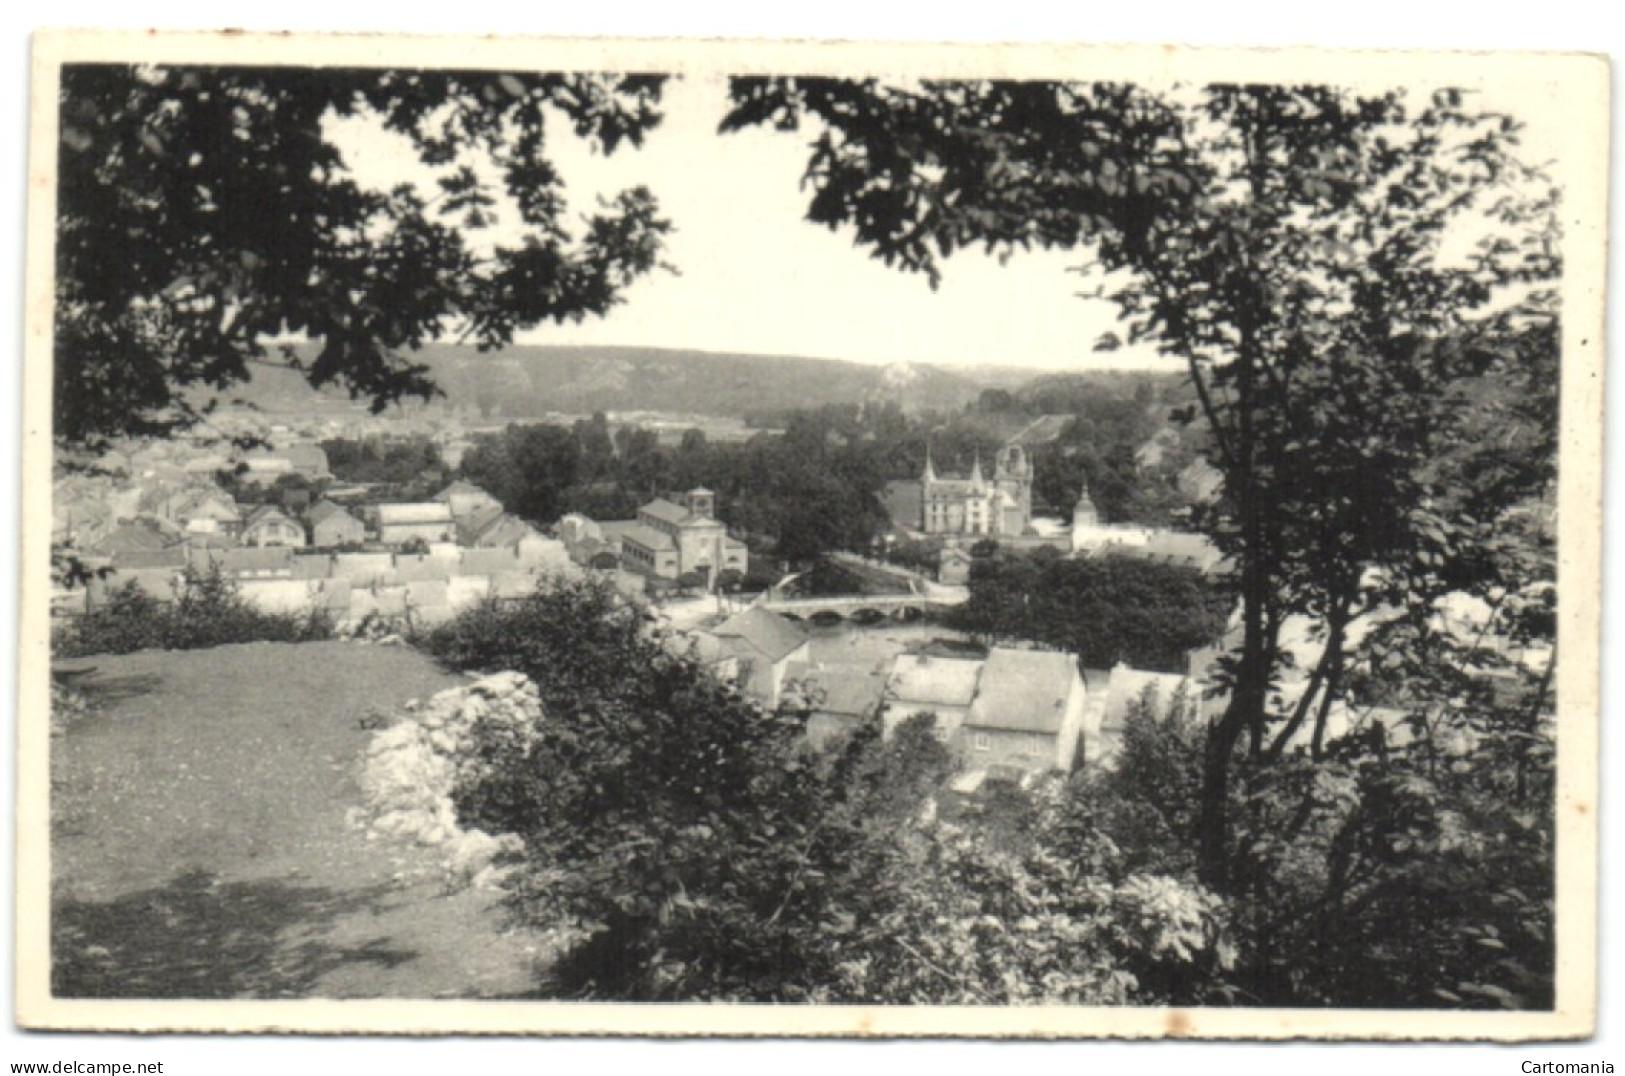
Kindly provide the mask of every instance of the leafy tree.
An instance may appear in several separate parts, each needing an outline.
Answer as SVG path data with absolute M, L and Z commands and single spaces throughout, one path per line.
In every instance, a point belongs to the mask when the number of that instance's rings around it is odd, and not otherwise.
M 338 384 L 377 407 L 433 388 L 411 351 L 456 326 L 486 349 L 503 346 L 522 327 L 606 313 L 630 281 L 656 267 L 667 226 L 646 189 L 622 191 L 574 237 L 567 226 L 563 181 L 545 155 L 549 124 L 562 124 L 607 152 L 639 141 L 658 119 L 661 77 L 369 69 L 146 67 L 83 63 L 64 68 L 60 90 L 54 424 L 58 436 L 75 441 L 116 434 L 163 432 L 198 415 L 191 387 L 221 390 L 248 377 L 256 362 L 297 367 L 314 385 Z M 367 115 L 409 142 L 440 188 L 433 198 L 405 185 L 386 192 L 361 188 L 328 133 L 330 120 Z M 313 356 L 268 354 L 265 341 L 291 332 L 317 341 Z M 498 219 L 519 229 L 512 246 L 478 239 Z
M 983 637 L 1034 641 L 1070 650 L 1087 666 L 1109 668 L 1120 662 L 1143 669 L 1186 672 L 1188 651 L 1215 643 L 1223 632 L 1233 598 L 1226 589 L 1196 569 L 1115 556 L 1063 560 L 1051 552 L 1046 555 L 1001 554 L 972 562 L 969 601 L 952 613 L 953 624 Z
M 1518 123 L 1474 108 L 1454 89 L 1414 104 L 1400 92 L 1363 96 L 1326 86 L 1217 85 L 1158 94 L 1131 85 L 945 81 L 900 89 L 871 81 L 740 78 L 723 128 L 818 125 L 808 169 L 810 221 L 833 228 L 845 225 L 883 262 L 938 279 L 940 258 L 972 244 L 1001 252 L 1038 247 L 1087 248 L 1101 268 L 1125 281 L 1111 292 L 1135 338 L 1185 362 L 1225 485 L 1205 524 L 1239 566 L 1242 631 L 1228 668 L 1228 701 L 1206 743 L 1200 827 L 1202 874 L 1216 885 L 1231 882 L 1229 807 L 1232 765 L 1238 751 L 1256 763 L 1271 754 L 1270 728 L 1324 718 L 1339 694 L 1349 625 L 1385 599 L 1418 607 L 1446 588 L 1485 583 L 1443 569 L 1473 562 L 1468 547 L 1492 540 L 1482 519 L 1442 517 L 1434 463 L 1460 436 L 1475 410 L 1458 388 L 1483 379 L 1524 381 L 1530 369 L 1548 370 L 1556 341 L 1555 297 L 1540 285 L 1558 272 L 1555 195 L 1515 159 Z M 1294 614 L 1321 622 L 1327 639 L 1309 691 L 1292 714 L 1272 711 L 1270 689 L 1283 661 L 1280 628 Z M 1451 256 L 1447 241 L 1489 223 L 1491 234 L 1464 257 Z M 1498 502 L 1539 488 L 1539 467 L 1496 490 Z

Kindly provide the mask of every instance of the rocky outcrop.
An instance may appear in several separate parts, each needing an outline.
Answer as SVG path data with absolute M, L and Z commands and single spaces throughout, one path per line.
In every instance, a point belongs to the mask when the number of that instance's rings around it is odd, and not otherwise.
M 367 828 L 370 839 L 406 840 L 441 850 L 448 885 L 498 887 L 506 874 L 505 864 L 523 852 L 523 842 L 514 834 L 494 835 L 458 825 L 453 796 L 460 780 L 470 780 L 481 763 L 474 753 L 475 742 L 502 742 L 505 751 L 527 752 L 542 712 L 535 686 L 520 673 L 507 672 L 486 676 L 468 685 L 439 692 L 424 702 L 410 701 L 400 721 L 376 733 L 368 747 L 360 778 L 365 805 L 357 822 Z

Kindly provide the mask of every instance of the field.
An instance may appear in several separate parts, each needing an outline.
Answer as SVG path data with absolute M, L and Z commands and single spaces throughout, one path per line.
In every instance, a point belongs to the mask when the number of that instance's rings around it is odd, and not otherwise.
M 76 686 L 92 704 L 52 738 L 52 992 L 69 997 L 212 998 L 347 997 L 513 997 L 533 992 L 544 940 L 511 930 L 493 893 L 475 890 L 448 891 L 435 850 L 370 839 L 352 818 L 361 801 L 355 775 L 375 718 L 397 713 L 403 703 L 460 682 L 411 649 L 335 643 L 249 644 L 201 651 L 141 653 L 92 659 L 95 671 Z

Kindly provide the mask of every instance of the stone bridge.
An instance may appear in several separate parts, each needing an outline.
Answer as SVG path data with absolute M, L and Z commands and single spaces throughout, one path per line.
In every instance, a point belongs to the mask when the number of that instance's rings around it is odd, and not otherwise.
M 842 595 L 791 598 L 768 591 L 756 603 L 767 609 L 785 616 L 806 620 L 818 619 L 823 620 L 849 619 L 861 622 L 876 622 L 883 619 L 915 619 L 925 614 L 928 605 L 934 604 L 924 594 Z

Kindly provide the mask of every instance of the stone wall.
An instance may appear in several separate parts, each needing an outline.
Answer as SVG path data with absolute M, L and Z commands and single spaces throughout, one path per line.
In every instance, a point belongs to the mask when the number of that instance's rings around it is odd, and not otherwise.
M 459 781 L 470 779 L 479 763 L 472 753 L 476 736 L 498 735 L 516 751 L 526 752 L 543 714 L 535 685 L 520 673 L 506 672 L 484 677 L 466 686 L 444 690 L 421 703 L 414 700 L 393 724 L 376 733 L 368 746 L 359 780 L 365 804 L 351 820 L 366 829 L 369 839 L 406 841 L 440 849 L 449 886 L 499 887 L 511 865 L 524 851 L 523 841 L 514 834 L 494 835 L 459 825 L 452 799 Z

